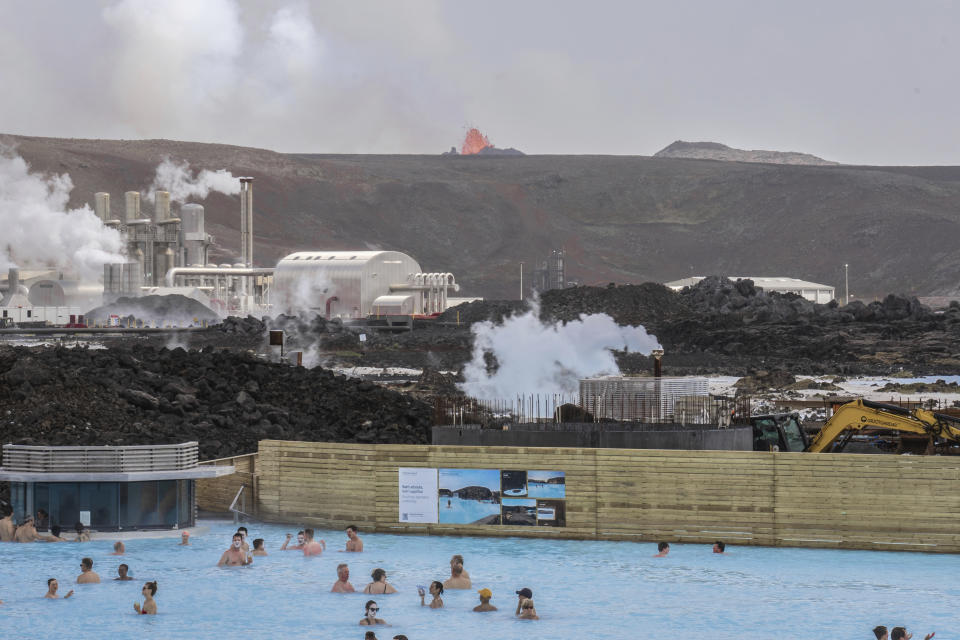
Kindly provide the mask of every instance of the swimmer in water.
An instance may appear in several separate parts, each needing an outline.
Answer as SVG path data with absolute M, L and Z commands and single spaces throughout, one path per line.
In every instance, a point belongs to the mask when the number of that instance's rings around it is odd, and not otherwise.
M 398 591 L 386 581 L 386 572 L 381 568 L 377 568 L 371 573 L 372 582 L 367 585 L 362 593 L 371 594 L 388 594 L 395 593 Z
M 658 545 L 658 553 L 652 557 L 658 558 L 665 557 L 669 554 L 670 548 L 670 544 L 666 542 L 659 542 Z
M 445 606 L 441 597 L 444 589 L 443 584 L 438 581 L 433 581 L 429 588 L 429 592 L 432 596 L 432 600 L 429 604 L 429 608 L 433 609 L 442 608 Z M 427 606 L 425 602 L 425 592 L 422 588 L 418 588 L 418 592 L 421 600 L 421 606 Z
M 324 540 L 314 541 L 314 530 L 309 528 L 304 530 L 304 535 L 303 552 L 304 556 L 319 556 L 326 548 L 326 544 Z
M 338 580 L 334 584 L 330 592 L 341 593 L 352 593 L 356 591 L 353 586 L 349 581 L 349 569 L 347 564 L 343 563 L 338 565 L 337 572 Z
M 349 525 L 346 529 L 346 533 L 348 540 L 344 551 L 349 552 L 363 552 L 363 543 L 358 534 L 358 528 L 354 525 Z
M 93 571 L 93 559 L 86 557 L 81 560 L 81 567 L 82 573 L 78 576 L 77 581 L 78 584 L 99 584 L 101 581 L 100 577 L 97 573 Z
M 115 581 L 130 581 L 134 579 L 128 575 L 129 568 L 127 564 L 123 563 L 118 566 L 118 577 L 114 578 Z
M 520 610 L 519 619 L 532 620 L 540 620 L 535 609 L 534 603 L 532 599 L 524 599 L 520 605 Z
M 34 542 L 40 540 L 40 536 L 35 527 L 33 516 L 27 516 L 23 523 L 17 528 L 14 537 L 15 542 L 25 543 Z
M 253 550 L 251 554 L 253 556 L 267 556 L 268 554 L 264 548 L 264 539 L 258 538 L 253 541 Z
M 463 558 L 459 555 L 455 555 L 451 560 L 451 577 L 446 580 L 443 584 L 446 589 L 472 589 L 472 583 L 469 576 L 463 568 Z
M 178 546 L 189 546 L 190 544 L 189 540 L 190 536 L 189 531 L 183 531 L 181 534 L 181 542 Z
M 250 549 L 249 545 L 247 541 L 248 532 L 246 527 L 240 526 L 236 532 L 242 536 L 242 550 L 246 553 L 250 554 Z
M 714 543 L 711 551 L 715 554 L 725 554 L 725 543 L 719 540 Z
M 281 550 L 302 550 L 304 546 L 304 531 L 299 531 L 297 534 L 297 544 L 293 546 L 288 546 L 292 536 L 290 533 L 286 533 L 286 538 L 284 542 L 281 547 Z
M 50 534 L 48 535 L 41 536 L 41 540 L 48 542 L 66 542 L 68 541 L 60 536 L 61 531 L 61 527 L 58 525 L 53 525 L 50 529 Z
M 473 608 L 473 612 L 482 612 L 497 611 L 498 609 L 490 603 L 492 596 L 491 590 L 487 588 L 483 588 L 478 591 L 481 604 Z
M 55 578 L 50 578 L 47 582 L 48 586 L 48 590 L 44 597 L 44 598 L 49 599 L 57 599 L 61 597 L 57 593 L 59 584 Z M 71 590 L 62 598 L 66 599 L 72 596 L 75 591 Z
M 895 627 L 891 633 L 891 640 L 911 640 L 913 634 L 907 632 L 905 627 Z M 934 636 L 936 632 L 932 632 L 925 636 L 925 640 L 931 640 Z
M 124 555 L 125 551 L 125 544 L 121 541 L 117 541 L 113 546 L 114 552 L 108 555 L 116 556 Z
M 0 516 L 0 542 L 12 542 L 14 539 L 16 528 L 12 518 L 13 514 L 12 508 L 8 505 L 4 503 L 0 505 L 2 516 Z
M 91 538 L 89 531 L 84 526 L 81 522 L 76 522 L 75 528 L 77 535 L 76 542 L 89 542 Z
M 156 581 L 145 583 L 142 589 L 142 594 L 144 597 L 144 602 L 142 606 L 136 601 L 133 606 L 137 614 L 148 615 L 153 615 L 157 614 L 157 605 L 154 599 L 158 586 Z
M 515 614 L 516 616 L 520 616 L 522 609 L 522 605 L 524 601 L 528 599 L 532 599 L 532 591 L 528 588 L 523 588 L 515 592 L 518 596 L 518 602 Z
M 359 623 L 360 626 L 387 625 L 386 621 L 377 617 L 379 610 L 377 603 L 372 600 L 368 600 L 365 606 L 365 616 Z
M 253 563 L 253 558 L 242 550 L 243 538 L 241 533 L 236 533 L 233 535 L 231 547 L 222 554 L 217 566 L 243 566 Z

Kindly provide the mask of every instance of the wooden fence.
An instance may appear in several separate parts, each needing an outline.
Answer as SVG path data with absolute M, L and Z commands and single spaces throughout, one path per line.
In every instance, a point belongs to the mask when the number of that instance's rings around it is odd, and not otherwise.
M 947 457 L 839 454 L 603 449 L 378 445 L 262 441 L 256 467 L 258 516 L 267 521 L 303 523 L 338 528 L 354 523 L 365 531 L 652 541 L 705 542 L 721 539 L 729 543 L 786 546 L 960 552 L 960 459 Z M 398 515 L 398 467 L 563 470 L 566 474 L 566 528 L 400 523 Z M 198 494 L 229 502 L 236 491 L 225 484 L 210 490 L 206 486 L 223 480 L 200 480 Z
M 258 454 L 245 455 L 202 462 L 201 465 L 227 466 L 235 466 L 236 472 L 232 475 L 198 480 L 196 486 L 196 499 L 198 509 L 216 513 L 227 513 L 232 502 L 242 485 L 248 486 L 246 502 L 247 510 L 256 509 L 257 458 Z

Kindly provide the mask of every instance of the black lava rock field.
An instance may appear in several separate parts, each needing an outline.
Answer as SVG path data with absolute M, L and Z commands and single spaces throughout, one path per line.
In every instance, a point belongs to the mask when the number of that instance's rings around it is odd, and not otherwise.
M 0 347 L 0 443 L 67 445 L 133 445 L 198 440 L 203 460 L 254 452 L 260 439 L 427 444 L 433 407 L 412 397 L 357 379 L 350 379 L 321 368 L 309 369 L 269 363 L 249 353 L 207 349 L 200 351 L 137 346 L 104 349 Z

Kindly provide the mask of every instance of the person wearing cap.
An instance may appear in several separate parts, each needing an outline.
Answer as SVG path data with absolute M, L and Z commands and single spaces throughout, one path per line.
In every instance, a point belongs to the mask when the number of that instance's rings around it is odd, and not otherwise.
M 516 616 L 520 616 L 521 612 L 521 608 L 524 601 L 528 599 L 532 599 L 532 591 L 528 588 L 523 588 L 515 592 L 518 596 L 518 601 L 517 608 L 515 614 Z
M 181 534 L 181 543 L 177 546 L 189 546 L 190 544 L 189 540 L 190 536 L 189 531 L 184 530 Z
M 34 520 L 33 516 L 27 516 L 25 520 L 17 529 L 14 537 L 14 541 L 24 543 L 35 542 L 41 538 L 34 525 Z
M 473 612 L 480 612 L 497 611 L 497 608 L 489 603 L 492 597 L 492 591 L 488 588 L 483 588 L 478 591 L 481 604 L 473 608 Z

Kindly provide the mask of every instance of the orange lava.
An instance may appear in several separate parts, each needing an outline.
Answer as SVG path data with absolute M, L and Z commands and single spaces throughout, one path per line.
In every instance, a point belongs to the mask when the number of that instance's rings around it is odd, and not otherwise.
M 466 155 L 472 155 L 477 154 L 485 148 L 494 146 L 490 142 L 487 137 L 482 134 L 477 128 L 471 128 L 467 133 L 461 148 L 461 154 Z

